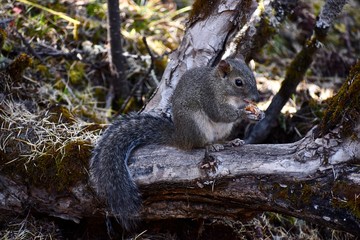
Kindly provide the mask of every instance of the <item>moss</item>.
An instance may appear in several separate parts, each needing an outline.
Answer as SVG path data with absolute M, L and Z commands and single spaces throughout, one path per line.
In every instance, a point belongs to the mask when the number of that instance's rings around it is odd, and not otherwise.
M 28 164 L 26 172 L 29 182 L 30 183 L 36 186 L 43 187 L 51 190 L 62 191 L 68 189 L 78 182 L 81 181 L 86 181 L 87 175 L 86 167 L 91 154 L 91 146 L 90 142 L 82 141 L 71 141 L 63 146 L 55 145 L 50 148 L 45 154 Z
M 22 53 L 9 65 L 7 70 L 9 74 L 14 82 L 20 82 L 24 70 L 31 65 L 32 61 L 32 59 L 27 55 L 23 53 Z
M 54 105 L 50 107 L 46 114 L 49 116 L 46 116 L 50 122 L 57 123 L 74 123 L 76 122 L 75 118 L 68 108 L 62 105 Z
M 68 71 L 70 83 L 76 86 L 83 84 L 83 80 L 85 79 L 85 64 L 79 61 L 76 61 L 70 66 Z
M 299 208 L 303 208 L 307 206 L 311 203 L 312 197 L 317 191 L 317 187 L 316 183 L 299 182 L 297 183 L 292 183 L 288 185 L 285 182 L 286 187 L 282 187 L 282 186 L 278 184 L 274 184 L 272 194 L 273 192 L 273 198 L 274 200 L 278 199 L 287 200 L 293 204 L 290 205 L 296 206 Z
M 259 40 L 260 41 L 264 39 L 268 40 L 269 36 L 271 36 L 276 33 L 276 29 L 271 25 L 270 20 L 269 18 L 262 15 L 262 17 L 259 23 L 258 24 L 260 25 L 256 27 L 261 30 L 257 32 L 261 33 L 257 35 L 257 36 Z M 256 42 L 258 41 L 254 40 L 255 43 L 258 43 Z M 262 44 L 264 44 L 263 42 Z
M 20 157 L 15 161 L 9 162 L 2 158 L 0 168 L 2 172 L 11 177 L 15 177 L 19 175 L 30 185 L 43 188 L 52 191 L 65 191 L 73 186 L 80 181 L 86 182 L 88 174 L 87 173 L 88 159 L 90 159 L 92 146 L 90 142 L 86 141 L 71 141 L 62 146 L 58 144 L 48 147 L 47 151 L 37 158 L 30 161 L 27 157 Z M 0 152 L 0 157 L 4 154 Z
M 36 66 L 36 70 L 44 76 L 44 77 L 48 78 L 52 77 L 52 75 L 50 71 L 49 67 L 43 64 L 37 64 Z
M 360 190 L 360 186 L 358 185 L 346 183 L 341 181 L 337 181 L 334 185 L 332 189 L 333 196 L 331 200 L 331 204 L 335 207 L 349 210 L 356 218 L 360 219 L 360 196 L 359 198 Z
M 349 75 L 337 94 L 329 100 L 329 104 L 327 109 L 324 114 L 321 124 L 320 134 L 325 135 L 331 129 L 340 123 L 343 127 L 341 133 L 343 137 L 348 137 L 353 135 L 353 130 L 355 126 L 358 122 L 360 118 L 360 94 L 359 96 L 360 88 L 360 60 L 351 68 Z
M 54 83 L 53 87 L 58 90 L 62 91 L 66 88 L 66 84 L 60 79 L 59 79 Z
M 286 187 L 279 186 L 281 185 L 277 183 L 273 185 L 273 194 L 274 198 L 273 200 L 280 198 L 281 199 L 287 199 L 288 197 L 288 188 Z
M 300 197 L 301 201 L 306 205 L 309 205 L 311 202 L 311 197 L 314 193 L 312 188 L 313 187 L 308 184 L 304 184 L 302 189 Z
M 54 106 L 54 108 L 49 110 L 47 114 L 55 113 L 52 120 L 52 115 L 48 116 L 35 116 L 28 113 L 21 115 L 15 107 L 13 115 L 5 115 L 5 110 L 0 117 L 0 121 L 3 131 L 0 135 L 0 140 L 2 143 L 2 149 L 0 149 L 0 171 L 6 176 L 13 179 L 22 180 L 28 185 L 47 189 L 53 191 L 65 191 L 73 186 L 80 181 L 87 182 L 87 172 L 88 160 L 90 159 L 92 147 L 91 140 L 95 138 L 97 133 L 103 126 L 98 124 L 79 124 L 64 106 Z M 63 116 L 59 122 L 59 115 Z
M 195 0 L 195 1 L 192 6 L 192 10 L 189 15 L 189 21 L 192 22 L 196 20 L 198 18 L 207 18 L 213 12 L 214 8 L 218 6 L 219 0 Z
M 276 32 L 276 29 L 271 25 L 269 17 L 261 13 L 261 19 L 257 26 L 256 27 L 257 29 L 257 33 L 252 41 L 252 47 L 251 51 L 253 54 L 246 57 L 245 61 L 248 62 L 252 59 L 253 59 L 255 54 L 259 52 L 261 49 Z M 263 10 L 263 4 L 261 9 Z

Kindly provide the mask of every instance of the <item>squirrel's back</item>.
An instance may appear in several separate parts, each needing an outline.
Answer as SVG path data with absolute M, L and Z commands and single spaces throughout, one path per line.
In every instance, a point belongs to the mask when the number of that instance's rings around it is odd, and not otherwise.
M 172 142 L 173 125 L 169 119 L 148 114 L 139 114 L 133 113 L 122 117 L 113 122 L 102 135 L 94 149 L 90 164 L 90 176 L 93 184 L 98 194 L 106 200 L 112 212 L 123 227 L 129 230 L 133 227 L 134 219 L 134 214 L 137 214 L 141 205 L 140 195 L 137 187 L 129 173 L 127 163 L 131 153 L 135 148 L 145 144 L 153 143 L 156 144 L 162 144 Z

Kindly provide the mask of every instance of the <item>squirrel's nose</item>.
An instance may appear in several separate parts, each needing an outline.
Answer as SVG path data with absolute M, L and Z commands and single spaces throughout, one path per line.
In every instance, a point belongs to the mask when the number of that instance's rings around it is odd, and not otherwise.
M 260 98 L 260 96 L 258 92 L 256 90 L 256 93 L 255 93 L 251 96 L 249 100 L 252 102 L 259 102 Z

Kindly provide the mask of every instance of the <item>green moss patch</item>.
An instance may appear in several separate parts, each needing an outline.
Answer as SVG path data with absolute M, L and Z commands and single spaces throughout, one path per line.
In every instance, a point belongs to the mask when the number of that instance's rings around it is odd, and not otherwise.
M 360 119 L 360 60 L 351 68 L 349 75 L 337 94 L 329 100 L 329 105 L 324 115 L 321 125 L 321 134 L 324 135 L 331 129 L 341 123 L 342 129 L 341 134 L 345 137 L 351 137 L 353 133 L 353 129 Z
M 0 151 L 0 170 L 7 176 L 13 179 L 23 179 L 28 185 L 35 186 L 55 191 L 65 191 L 80 182 L 86 182 L 88 177 L 87 169 L 89 160 L 91 156 L 92 145 L 102 128 L 100 124 L 89 124 L 78 119 L 76 120 L 72 113 L 63 107 L 51 108 L 41 114 L 37 115 L 27 111 L 20 104 L 16 104 L 9 102 L 8 108 L 4 108 L 2 113 L 0 113 L 1 132 L 0 137 L 1 146 Z
M 332 189 L 333 195 L 337 197 L 333 197 L 331 202 L 334 207 L 337 208 L 335 207 L 346 209 L 359 219 L 360 219 L 360 195 L 359 197 L 360 190 L 360 186 L 354 184 L 350 185 L 341 181 L 337 181 L 334 185 Z
M 56 145 L 49 147 L 48 151 L 34 161 L 32 161 L 22 173 L 27 175 L 30 183 L 40 187 L 58 191 L 65 190 L 80 181 L 85 182 L 87 179 L 87 173 L 88 159 L 90 159 L 91 151 L 91 143 L 86 141 L 82 141 L 74 140 L 76 141 L 71 141 L 62 146 Z

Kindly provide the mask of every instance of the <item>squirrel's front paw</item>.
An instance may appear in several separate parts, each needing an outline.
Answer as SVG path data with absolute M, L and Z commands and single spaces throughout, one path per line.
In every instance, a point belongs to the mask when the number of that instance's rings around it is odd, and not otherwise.
M 251 121 L 258 121 L 262 120 L 265 116 L 265 113 L 261 110 L 254 104 L 250 103 L 250 104 L 245 107 L 245 108 L 240 110 L 245 118 L 246 118 Z
M 240 146 L 245 144 L 245 141 L 238 138 L 234 139 L 230 141 L 227 142 L 226 146 L 235 147 Z

